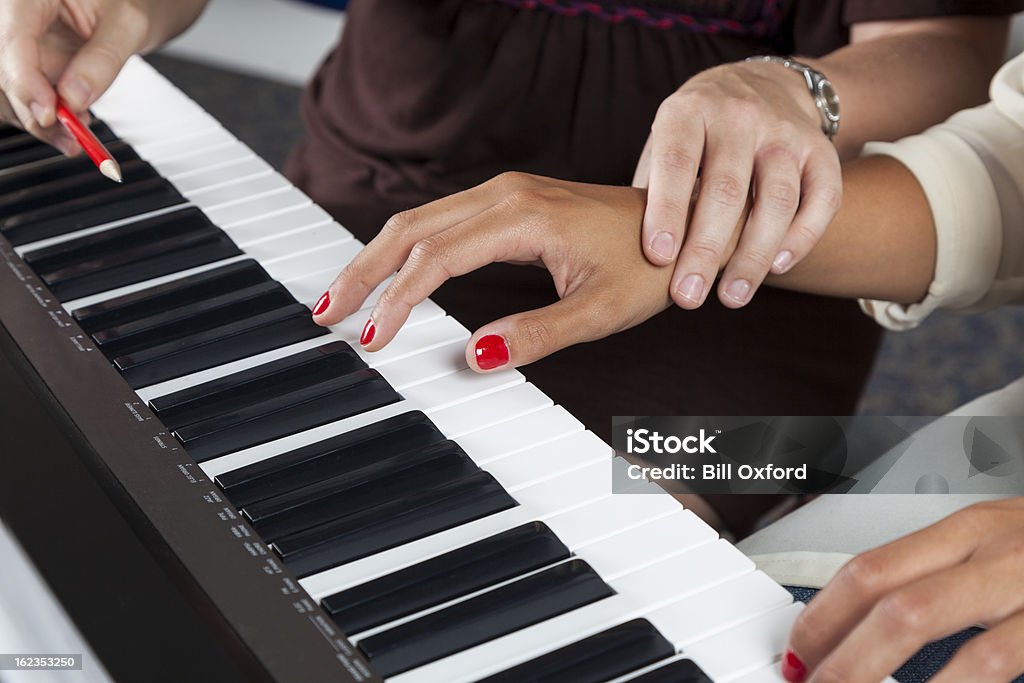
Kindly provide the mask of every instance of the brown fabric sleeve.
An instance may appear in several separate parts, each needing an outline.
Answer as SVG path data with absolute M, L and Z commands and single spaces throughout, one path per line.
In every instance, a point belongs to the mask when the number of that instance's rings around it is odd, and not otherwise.
M 846 25 L 870 21 L 965 15 L 985 16 L 1000 15 L 1007 15 L 1024 10 L 1024 0 L 901 0 L 897 2 L 890 0 L 849 0 L 844 3 L 843 20 Z

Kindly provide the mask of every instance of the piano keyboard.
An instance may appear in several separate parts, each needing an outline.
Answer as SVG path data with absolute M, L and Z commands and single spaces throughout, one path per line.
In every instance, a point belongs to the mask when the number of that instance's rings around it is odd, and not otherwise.
M 356 343 L 365 314 L 327 330 L 312 324 L 309 308 L 362 244 L 140 59 L 134 59 L 95 108 L 97 132 L 122 164 L 126 183 L 114 187 L 82 159 L 66 160 L 14 130 L 0 138 L 0 253 L 7 262 L 0 281 L 0 314 L 12 336 L 211 601 L 275 680 L 431 682 L 778 681 L 777 663 L 800 604 L 669 495 L 611 495 L 612 468 L 624 466 L 610 448 L 515 371 L 480 375 L 467 368 L 462 351 L 471 333 L 429 300 L 417 306 L 404 329 L 386 349 L 369 355 Z M 642 481 L 635 492 L 656 494 L 656 486 Z

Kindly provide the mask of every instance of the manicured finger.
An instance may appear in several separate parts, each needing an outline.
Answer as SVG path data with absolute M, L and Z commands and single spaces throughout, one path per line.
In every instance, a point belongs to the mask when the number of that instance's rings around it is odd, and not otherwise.
M 585 287 L 546 307 L 509 316 L 484 326 L 475 332 L 467 345 L 466 358 L 470 368 L 483 372 L 497 371 L 527 365 L 574 344 L 590 341 L 605 336 L 608 331 L 604 329 L 605 322 L 599 313 L 601 293 Z
M 931 683 L 960 683 L 965 680 L 974 683 L 1004 683 L 1024 674 L 1024 647 L 1020 647 L 1024 640 L 1024 613 L 1018 613 L 973 638 L 964 645 L 941 671 L 931 679 Z
M 315 323 L 326 326 L 336 324 L 362 307 L 370 293 L 405 263 L 417 242 L 466 221 L 534 182 L 531 175 L 517 173 L 506 173 L 475 187 L 398 214 L 389 219 L 380 232 L 353 260 L 338 276 L 313 309 Z
M 731 130 L 726 136 L 720 130 L 716 135 L 709 134 L 699 191 L 693 217 L 675 269 L 671 292 L 673 300 L 684 309 L 694 309 L 702 305 L 721 265 L 725 251 L 744 209 L 749 191 L 754 159 L 754 140 L 749 134 Z
M 811 155 L 805 164 L 802 178 L 800 207 L 779 250 L 773 257 L 772 272 L 776 274 L 785 273 L 802 260 L 817 244 L 840 209 L 843 189 L 841 167 L 837 154 L 831 145 L 826 145 L 818 152 Z
M 1017 611 L 1024 600 L 1016 582 L 993 580 L 1000 575 L 997 567 L 987 563 L 970 561 L 931 575 L 896 589 L 880 599 L 865 617 L 819 665 L 809 664 L 811 671 L 810 683 L 824 683 L 840 680 L 856 683 L 875 683 L 889 675 L 926 644 L 986 620 L 1002 618 Z
M 130 57 L 142 49 L 148 36 L 148 19 L 144 11 L 131 3 L 125 3 L 103 15 L 88 39 L 74 56 L 58 80 L 57 90 L 67 106 L 76 113 L 83 113 L 107 90 Z
M 736 308 L 744 306 L 750 301 L 768 273 L 798 209 L 800 193 L 800 171 L 799 160 L 793 152 L 782 146 L 769 148 L 759 153 L 755 170 L 753 207 L 737 247 L 730 259 L 721 278 L 718 291 L 721 302 L 727 307 Z
M 894 590 L 931 574 L 954 566 L 966 560 L 977 546 L 979 540 L 969 519 L 961 513 L 943 520 L 920 531 L 858 556 L 845 565 L 798 617 L 790 634 L 789 651 L 806 666 L 810 667 L 822 661 L 868 613 L 881 598 Z
M 513 260 L 534 260 L 541 246 L 539 242 L 522 238 L 522 228 L 515 231 L 513 212 L 503 204 L 498 204 L 448 230 L 434 234 L 416 243 L 393 281 L 381 295 L 373 309 L 371 319 L 374 330 L 373 337 L 362 345 L 369 351 L 379 350 L 393 339 L 407 319 L 412 308 L 426 299 L 448 279 L 465 274 L 494 262 Z
M 670 98 L 659 108 L 649 140 L 650 150 L 648 196 L 642 231 L 642 243 L 645 255 L 652 264 L 663 266 L 674 262 L 684 241 L 691 197 L 700 165 L 705 143 L 704 121 L 701 117 Z

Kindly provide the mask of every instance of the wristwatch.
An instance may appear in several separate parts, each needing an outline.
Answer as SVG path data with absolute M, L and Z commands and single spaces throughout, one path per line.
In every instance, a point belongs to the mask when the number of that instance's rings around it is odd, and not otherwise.
M 777 64 L 803 75 L 807 86 L 813 98 L 821 119 L 822 130 L 831 140 L 838 133 L 840 120 L 840 109 L 839 98 L 832 84 L 826 76 L 821 72 L 792 58 L 770 55 L 761 55 L 748 58 L 744 61 Z

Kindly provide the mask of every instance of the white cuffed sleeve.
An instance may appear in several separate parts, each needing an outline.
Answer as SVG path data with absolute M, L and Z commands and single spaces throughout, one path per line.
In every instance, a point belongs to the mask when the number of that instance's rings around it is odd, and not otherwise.
M 893 143 L 871 143 L 865 147 L 865 155 L 888 155 L 909 168 L 923 188 L 934 217 L 937 241 L 936 270 L 927 295 L 921 302 L 909 305 L 873 300 L 861 300 L 862 309 L 884 326 L 898 331 L 915 327 L 936 308 L 945 308 L 966 311 L 980 310 L 1024 299 L 1024 92 L 1024 57 L 1007 64 L 997 75 L 993 85 L 993 103 L 961 113 L 919 135 Z

